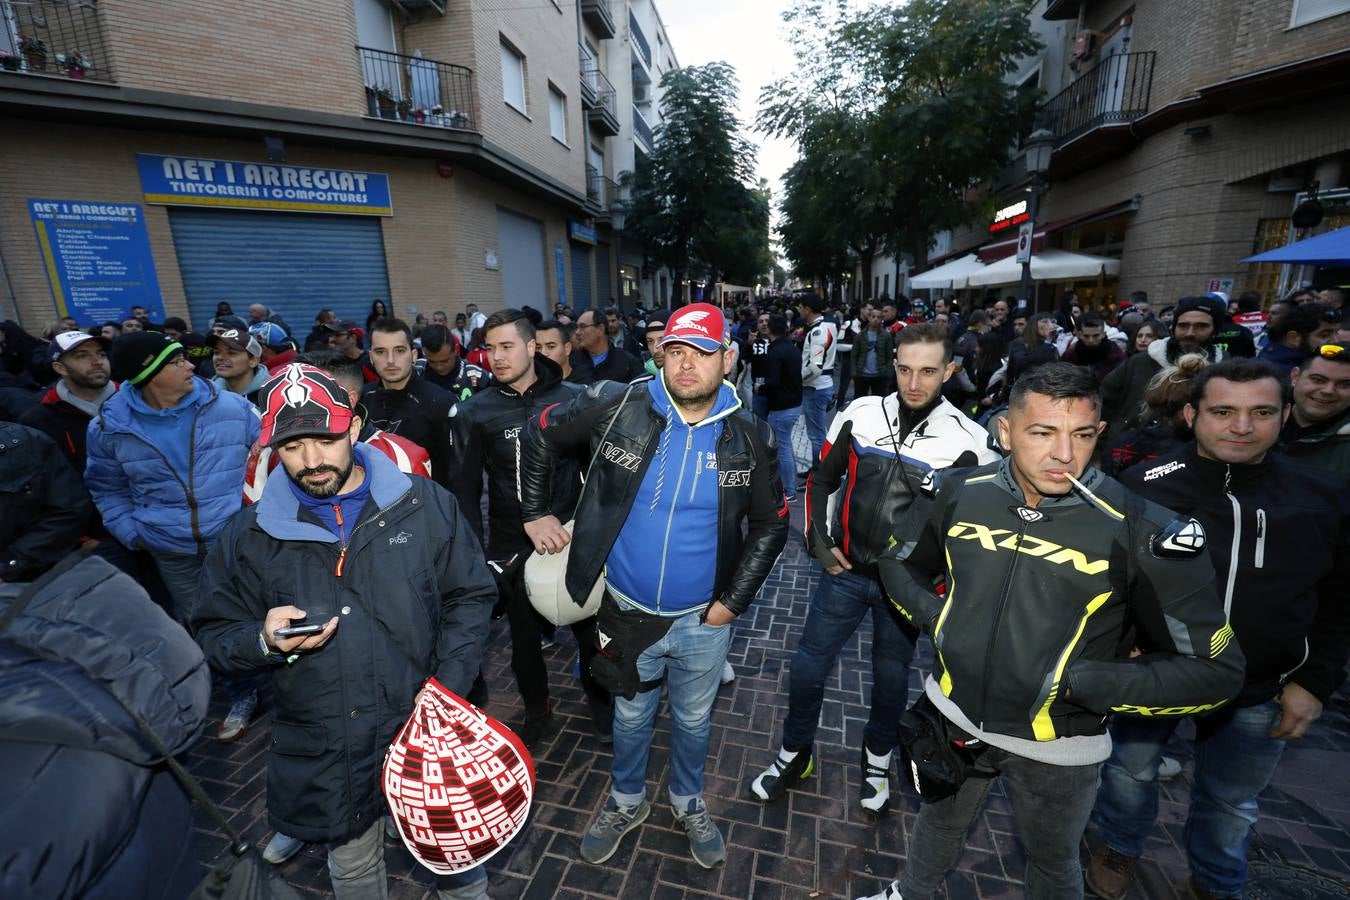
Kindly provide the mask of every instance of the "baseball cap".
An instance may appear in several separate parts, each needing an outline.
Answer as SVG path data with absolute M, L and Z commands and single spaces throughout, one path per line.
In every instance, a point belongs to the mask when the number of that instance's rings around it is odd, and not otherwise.
M 210 327 L 213 329 L 217 327 L 224 329 L 236 329 L 242 331 L 248 331 L 249 325 L 242 318 L 234 315 L 227 314 L 227 315 L 218 316 L 213 319 Z
M 362 329 L 355 322 L 348 320 L 345 320 L 334 323 L 327 323 L 324 327 L 328 330 L 334 333 L 345 333 L 358 332 Z
M 667 323 L 658 346 L 662 347 L 677 342 L 687 343 L 706 352 L 714 352 L 724 346 L 723 342 L 726 331 L 725 319 L 719 308 L 707 303 L 693 303 L 675 312 Z
M 68 331 L 57 334 L 49 344 L 50 361 L 55 362 L 59 360 L 61 356 L 90 340 L 97 341 L 106 353 L 109 349 L 111 342 L 100 336 L 94 336 L 82 331 Z
M 526 825 L 536 781 L 532 759 L 518 736 L 492 717 L 463 700 L 432 677 L 418 696 L 411 715 L 387 751 L 380 781 L 392 819 L 406 848 L 419 863 L 437 874 L 449 875 L 481 865 L 503 848 Z
M 170 363 L 175 356 L 184 352 L 183 346 L 162 332 L 150 331 L 124 333 L 112 342 L 110 354 L 111 372 L 113 380 L 120 382 L 129 382 L 134 386 L 139 386 L 151 380 Z
M 301 364 L 289 364 L 264 384 L 259 393 L 262 413 L 260 443 L 266 446 L 272 446 L 297 437 L 314 436 L 334 437 L 346 433 L 352 421 L 353 411 L 347 391 L 329 374 L 315 367 Z
M 275 323 L 269 322 L 260 322 L 248 328 L 248 333 L 257 339 L 261 346 L 277 349 L 286 346 L 288 339 L 285 329 Z
M 213 348 L 218 344 L 224 344 L 235 351 L 243 351 L 251 356 L 260 357 L 262 352 L 261 347 L 257 339 L 250 332 L 242 332 L 237 329 L 229 329 L 218 335 L 212 335 L 206 339 L 206 345 Z

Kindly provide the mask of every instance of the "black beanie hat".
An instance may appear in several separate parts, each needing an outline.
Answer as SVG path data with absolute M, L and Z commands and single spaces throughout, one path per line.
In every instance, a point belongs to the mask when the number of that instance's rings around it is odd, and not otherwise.
M 183 352 L 183 346 L 165 334 L 157 331 L 128 332 L 112 341 L 111 354 L 111 374 L 114 381 L 128 381 L 135 386 L 142 386 L 156 376 L 177 353 Z
M 1187 296 L 1180 299 L 1177 303 L 1174 313 L 1174 321 L 1186 312 L 1199 311 L 1211 316 L 1217 327 L 1220 318 L 1226 310 L 1220 310 L 1215 307 L 1222 305 L 1220 300 L 1206 296 Z

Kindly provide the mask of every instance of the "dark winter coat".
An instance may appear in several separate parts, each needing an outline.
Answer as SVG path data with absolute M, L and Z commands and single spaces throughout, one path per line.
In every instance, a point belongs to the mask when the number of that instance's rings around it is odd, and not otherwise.
M 370 484 L 370 499 L 342 541 L 297 501 L 284 466 L 273 470 L 260 501 L 233 517 L 206 558 L 190 626 L 214 670 L 222 673 L 264 671 L 271 673 L 275 710 L 267 773 L 267 808 L 273 828 L 310 842 L 339 842 L 362 832 L 383 814 L 385 803 L 378 784 L 385 751 L 411 712 L 415 696 L 430 676 L 463 697 L 478 674 L 497 590 L 480 549 L 451 495 L 430 479 L 408 477 L 379 452 L 358 444 L 355 450 Z M 259 634 L 268 609 L 287 604 L 304 609 L 311 624 L 339 617 L 338 629 L 324 646 L 288 662 L 263 654 Z
M 90 522 L 93 508 L 82 480 L 72 469 L 48 437 L 37 430 L 13 423 L 0 422 L 0 581 L 11 582 L 32 580 L 77 548 Z
M 209 706 L 210 676 L 198 646 L 133 581 L 100 558 L 78 558 L 40 587 L 23 613 L 0 636 L 0 830 L 0 895 L 10 900 L 185 898 L 200 878 L 189 798 L 144 738 L 123 704 L 139 712 L 173 753 L 183 752 L 196 741 Z M 19 589 L 0 585 L 0 609 L 8 608 Z

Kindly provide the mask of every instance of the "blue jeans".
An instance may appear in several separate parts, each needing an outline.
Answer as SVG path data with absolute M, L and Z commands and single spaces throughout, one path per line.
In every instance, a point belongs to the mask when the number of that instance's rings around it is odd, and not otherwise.
M 818 463 L 830 421 L 830 409 L 836 391 L 832 383 L 829 387 L 817 388 L 804 387 L 803 392 L 803 409 L 806 420 L 806 425 L 812 449 L 812 466 Z
M 767 420 L 769 412 L 768 407 L 768 400 L 767 396 L 760 394 L 753 394 L 752 399 L 751 408 L 754 415 L 761 419 Z
M 873 680 L 870 717 L 863 733 L 867 747 L 880 756 L 896 746 L 898 723 L 908 696 L 908 674 L 918 633 L 901 621 L 884 597 L 877 578 L 860 576 L 846 570 L 835 575 L 824 574 L 813 596 L 803 632 L 791 664 L 789 705 L 782 743 L 787 750 L 806 750 L 813 744 L 822 706 L 825 681 L 834 668 L 839 653 L 870 608 L 873 622 L 872 653 Z
M 1273 700 L 1260 705 L 1222 710 L 1195 720 L 1195 780 L 1184 837 L 1192 875 L 1197 886 L 1220 897 L 1240 897 L 1247 877 L 1247 845 L 1251 829 L 1258 819 L 1258 796 L 1270 783 L 1286 742 L 1268 737 L 1279 716 L 1279 706 Z M 1163 750 L 1180 721 L 1117 716 L 1110 726 L 1115 748 L 1104 768 L 1094 816 L 1107 846 L 1124 855 L 1137 858 L 1143 854 L 1145 841 L 1153 829 L 1158 810 L 1157 769 Z
M 198 581 L 205 557 L 205 551 L 183 555 L 163 553 L 159 551 L 150 551 L 160 575 L 170 595 L 173 605 L 173 618 L 185 627 L 190 617 L 193 602 L 198 592 Z
M 792 431 L 802 411 L 800 407 L 768 412 L 767 421 L 777 439 L 777 448 L 780 473 L 784 490 L 788 496 L 795 497 L 797 492 L 797 475 L 792 443 Z
M 665 678 L 672 724 L 669 794 L 672 805 L 683 812 L 691 799 L 702 797 L 710 731 L 710 719 L 730 641 L 731 624 L 715 627 L 700 622 L 701 609 L 684 615 L 675 620 L 667 634 L 638 657 L 638 674 L 643 681 Z M 655 720 L 661 697 L 660 687 L 636 694 L 631 701 L 615 695 L 613 729 L 612 797 L 620 807 L 633 807 L 646 798 L 645 782 Z

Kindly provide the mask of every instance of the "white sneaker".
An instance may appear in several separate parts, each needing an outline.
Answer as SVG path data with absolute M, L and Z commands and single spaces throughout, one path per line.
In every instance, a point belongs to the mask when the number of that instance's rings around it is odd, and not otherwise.
M 721 684 L 724 685 L 730 684 L 735 681 L 736 675 L 734 669 L 729 661 L 725 661 L 722 668 L 721 677 Z
M 256 712 L 258 704 L 258 695 L 256 690 L 249 692 L 235 701 L 220 726 L 217 735 L 217 739 L 223 742 L 231 742 L 241 737 Z
M 276 832 L 268 843 L 263 852 L 264 860 L 274 865 L 282 864 L 297 854 L 305 845 L 304 841 L 284 834 L 280 832 Z
M 1163 756 L 1160 761 L 1157 778 L 1164 781 L 1176 778 L 1182 772 L 1182 764 L 1177 760 L 1167 756 Z
M 892 881 L 890 885 L 881 892 L 867 897 L 858 898 L 858 900 L 903 900 L 899 887 L 898 881 Z

